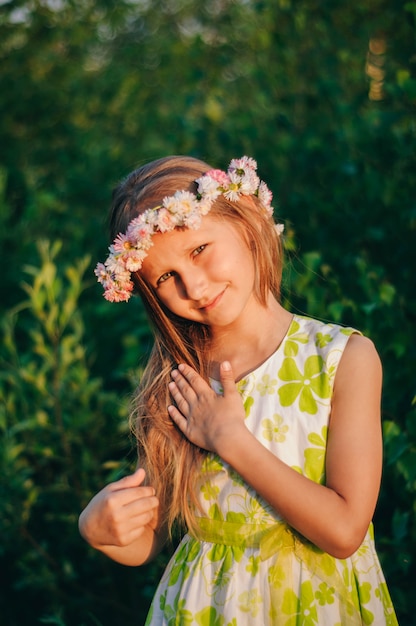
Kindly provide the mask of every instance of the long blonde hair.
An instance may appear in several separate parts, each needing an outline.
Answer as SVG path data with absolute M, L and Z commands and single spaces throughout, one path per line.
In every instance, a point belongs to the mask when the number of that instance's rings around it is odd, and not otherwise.
M 210 327 L 175 316 L 159 301 L 152 287 L 137 273 L 134 277 L 135 288 L 140 295 L 153 327 L 155 340 L 153 349 L 132 403 L 131 426 L 137 438 L 140 464 L 146 469 L 148 482 L 154 487 L 159 498 L 167 527 L 170 531 L 176 521 L 192 529 L 198 507 L 196 485 L 202 462 L 207 453 L 188 441 L 173 423 L 168 414 L 167 407 L 171 402 L 168 387 L 171 369 L 178 363 L 187 362 L 208 381 L 210 333 Z M 145 210 L 159 205 L 162 199 L 178 190 L 196 191 L 195 180 L 211 168 L 208 164 L 191 157 L 173 156 L 157 160 L 135 170 L 114 190 L 110 219 L 110 225 L 112 240 L 120 232 L 125 232 L 130 221 Z M 282 268 L 282 245 L 271 218 L 267 217 L 254 196 L 240 198 L 238 202 L 229 202 L 221 195 L 212 206 L 210 216 L 230 221 L 240 234 L 253 258 L 256 274 L 254 290 L 258 301 L 265 305 L 270 292 L 279 300 Z

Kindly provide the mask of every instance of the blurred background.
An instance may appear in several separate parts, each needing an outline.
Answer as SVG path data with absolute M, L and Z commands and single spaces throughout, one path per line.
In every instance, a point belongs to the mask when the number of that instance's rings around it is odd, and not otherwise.
M 416 280 L 416 115 L 416 3 L 397 0 L 262 0 L 78 0 L 0 0 L 0 235 L 3 269 L 0 274 L 1 304 L 0 383 L 0 564 L 3 580 L 0 590 L 0 622 L 6 626 L 49 624 L 61 626 L 141 625 L 168 553 L 149 566 L 133 569 L 115 564 L 83 543 L 76 528 L 79 512 L 99 488 L 133 469 L 136 455 L 127 422 L 129 396 L 139 377 L 153 341 L 139 300 L 115 306 L 106 302 L 92 272 L 96 262 L 106 257 L 106 218 L 113 186 L 138 164 L 169 154 L 191 154 L 224 169 L 231 158 L 246 154 L 258 160 L 260 175 L 274 191 L 275 214 L 285 223 L 286 266 L 283 289 L 284 304 L 293 311 L 357 327 L 373 339 L 384 363 L 383 421 L 385 452 L 383 483 L 375 519 L 377 546 L 401 625 L 414 625 L 414 583 L 416 575 Z

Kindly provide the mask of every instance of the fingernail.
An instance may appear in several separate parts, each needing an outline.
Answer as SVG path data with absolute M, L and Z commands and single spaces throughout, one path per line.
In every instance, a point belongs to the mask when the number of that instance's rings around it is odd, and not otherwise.
M 229 361 L 224 361 L 222 364 L 222 369 L 225 371 L 231 371 L 231 365 Z

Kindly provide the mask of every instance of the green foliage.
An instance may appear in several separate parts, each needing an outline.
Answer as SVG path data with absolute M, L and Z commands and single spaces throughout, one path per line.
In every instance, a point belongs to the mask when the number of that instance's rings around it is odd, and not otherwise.
M 416 434 L 415 427 L 416 298 L 414 289 L 416 212 L 415 131 L 416 79 L 414 57 L 416 3 L 369 0 L 359 3 L 280 0 L 220 0 L 206 4 L 190 0 L 144 2 L 15 0 L 0 3 L 0 244 L 5 264 L 0 278 L 2 298 L 1 399 L 0 412 L 2 473 L 0 515 L 3 569 L 9 575 L 0 597 L 0 614 L 10 626 L 38 623 L 63 624 L 137 624 L 143 616 L 159 574 L 161 562 L 134 571 L 114 564 L 85 546 L 77 533 L 77 514 L 96 490 L 135 464 L 127 426 L 127 399 L 152 342 L 140 302 L 112 307 L 101 298 L 91 267 L 106 254 L 105 217 L 113 184 L 140 162 L 171 153 L 193 153 L 221 167 L 232 157 L 246 153 L 258 159 L 261 175 L 276 193 L 276 211 L 286 224 L 287 266 L 284 279 L 284 303 L 293 310 L 355 326 L 374 339 L 382 357 L 385 374 L 383 406 L 386 469 L 376 518 L 376 541 L 402 626 L 413 622 L 412 584 L 416 572 L 415 475 Z
M 26 266 L 25 271 L 30 280 L 22 285 L 29 299 L 5 315 L 2 324 L 2 346 L 0 385 L 1 470 L 2 536 L 2 570 L 8 572 L 7 592 L 2 599 L 1 614 L 10 626 L 33 622 L 36 618 L 45 623 L 65 624 L 70 623 L 100 624 L 103 616 L 129 614 L 124 604 L 131 598 L 122 598 L 125 572 L 88 550 L 80 539 L 77 527 L 78 515 L 97 485 L 111 481 L 130 469 L 135 460 L 129 449 L 126 403 L 122 403 L 115 393 L 104 391 L 102 379 L 91 376 L 85 344 L 85 330 L 79 306 L 84 284 L 84 274 L 89 262 L 87 257 L 64 269 L 57 265 L 56 258 L 62 243 L 56 241 L 52 246 L 42 240 L 38 247 L 42 266 Z M 96 592 L 90 584 L 100 571 L 101 582 L 113 578 L 116 588 L 97 602 Z M 136 581 L 142 585 L 146 571 Z

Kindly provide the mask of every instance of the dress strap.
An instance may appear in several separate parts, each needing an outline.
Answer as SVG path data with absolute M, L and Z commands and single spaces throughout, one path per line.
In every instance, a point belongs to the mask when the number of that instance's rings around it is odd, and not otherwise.
M 355 588 L 350 590 L 348 582 L 344 581 L 337 566 L 337 561 L 343 563 L 342 559 L 337 559 L 317 547 L 283 521 L 272 524 L 254 524 L 234 522 L 197 517 L 196 526 L 189 534 L 199 541 L 242 548 L 254 548 L 259 550 L 260 559 L 264 561 L 277 554 L 277 559 L 274 566 L 286 577 L 292 577 L 293 556 L 308 569 L 311 574 L 317 576 L 338 597 L 342 619 L 342 623 L 347 623 L 351 626 L 361 626 L 362 622 Z M 270 586 L 272 607 L 276 610 L 281 604 L 283 597 L 282 580 L 281 576 L 270 577 Z

